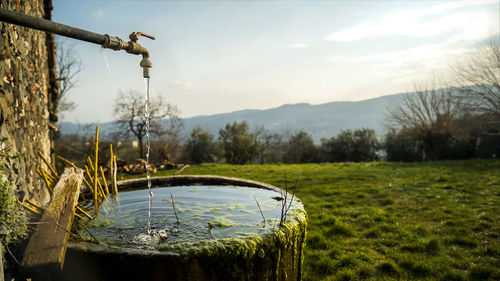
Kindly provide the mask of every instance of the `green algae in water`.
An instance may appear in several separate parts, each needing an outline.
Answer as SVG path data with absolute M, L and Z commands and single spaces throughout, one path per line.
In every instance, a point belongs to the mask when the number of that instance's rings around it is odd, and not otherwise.
M 87 227 L 94 228 L 99 228 L 108 226 L 113 224 L 115 222 L 110 219 L 105 217 L 96 217 L 96 218 L 87 222 Z
M 219 243 L 225 241 L 242 241 L 255 240 L 248 237 L 262 236 L 262 237 L 281 232 L 278 220 L 281 212 L 281 203 L 272 198 L 279 196 L 279 192 L 265 189 L 239 186 L 182 186 L 154 188 L 152 228 L 167 234 L 154 247 L 165 250 L 183 247 L 182 245 L 207 244 Z M 110 196 L 100 207 L 99 223 L 90 223 L 86 226 L 103 244 L 137 248 L 142 246 L 135 243 L 133 238 L 145 233 L 148 219 L 148 190 L 143 190 L 121 192 L 114 201 Z M 298 210 L 303 210 L 303 206 L 298 199 L 294 199 L 289 215 Z M 178 224 L 171 204 L 165 201 L 171 200 L 170 193 L 173 195 L 178 213 L 180 223 Z M 258 201 L 266 220 L 264 222 L 255 201 L 254 196 Z M 151 248 L 150 245 L 143 248 Z
M 209 221 L 209 226 L 214 227 L 219 227 L 224 228 L 228 227 L 237 226 L 238 224 L 224 217 L 218 217 L 216 218 L 210 222 Z

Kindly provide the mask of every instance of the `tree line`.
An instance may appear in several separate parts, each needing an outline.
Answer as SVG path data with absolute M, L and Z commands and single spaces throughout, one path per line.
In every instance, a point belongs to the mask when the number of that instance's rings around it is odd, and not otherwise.
M 238 164 L 341 162 L 351 161 L 355 162 L 383 160 L 392 161 L 414 161 L 473 158 L 480 138 L 484 125 L 491 122 L 500 124 L 500 47 L 498 39 L 493 39 L 485 46 L 479 48 L 472 54 L 449 66 L 446 76 L 437 76 L 425 82 L 415 84 L 415 92 L 404 95 L 387 107 L 385 122 L 387 133 L 379 138 L 374 130 L 367 128 L 340 131 L 335 137 L 321 139 L 319 144 L 314 143 L 310 134 L 304 131 L 281 134 L 273 133 L 261 127 L 251 129 L 246 122 L 233 122 L 220 129 L 216 137 L 200 127 L 194 127 L 188 139 L 182 142 L 180 135 L 182 124 L 177 108 L 165 102 L 161 96 L 151 100 L 149 108 L 151 140 L 153 161 L 170 162 L 203 163 L 212 162 Z M 114 109 L 116 131 L 109 136 L 111 142 L 127 139 L 135 139 L 139 142 L 138 157 L 144 158 L 144 148 L 146 125 L 143 93 L 131 90 L 124 92 L 120 92 L 115 102 Z
M 352 161 L 356 162 L 377 160 L 381 157 L 378 153 L 381 147 L 374 130 L 370 129 L 348 130 L 342 131 L 335 137 L 322 139 L 320 144 L 316 145 L 309 133 L 302 131 L 287 135 L 273 133 L 261 127 L 251 130 L 246 122 L 233 122 L 220 129 L 217 138 L 200 127 L 195 127 L 186 141 L 182 155 L 182 161 L 194 163 L 220 162 L 234 164 L 245 164 L 252 163 L 256 164 L 277 163 L 306 163 Z

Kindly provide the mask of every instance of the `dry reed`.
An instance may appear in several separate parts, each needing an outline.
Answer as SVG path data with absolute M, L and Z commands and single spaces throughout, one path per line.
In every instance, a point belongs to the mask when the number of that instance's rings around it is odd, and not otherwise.
M 97 169 L 95 169 L 94 178 L 94 211 L 97 216 L 99 214 L 98 199 L 98 181 L 97 177 L 98 177 Z M 96 127 L 95 147 L 95 167 L 99 166 L 98 165 L 98 152 L 99 132 L 99 126 Z
M 57 177 L 58 175 L 54 168 L 53 168 L 47 160 L 43 155 L 39 149 L 38 152 L 37 150 L 39 156 L 41 157 L 44 162 L 55 176 Z
M 105 189 L 106 195 L 109 195 L 110 194 L 109 191 L 105 176 L 102 166 L 98 167 L 100 168 L 101 177 L 102 177 Z

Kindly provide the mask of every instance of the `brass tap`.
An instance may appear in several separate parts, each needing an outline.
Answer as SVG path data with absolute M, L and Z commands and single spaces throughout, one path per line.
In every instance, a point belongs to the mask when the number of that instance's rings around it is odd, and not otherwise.
M 150 77 L 150 69 L 152 66 L 152 62 L 149 56 L 149 51 L 137 43 L 138 40 L 141 35 L 153 40 L 155 40 L 155 37 L 144 33 L 142 32 L 132 32 L 129 36 L 130 42 L 128 43 L 129 45 L 127 49 L 125 50 L 129 53 L 136 54 L 140 54 L 142 55 L 142 59 L 140 63 L 140 65 L 143 69 L 143 77 L 148 78 Z
M 149 78 L 150 76 L 149 70 L 152 66 L 152 62 L 149 56 L 148 50 L 137 43 L 140 36 L 143 36 L 155 40 L 155 36 L 148 35 L 142 32 L 132 32 L 129 36 L 130 42 L 123 42 L 120 38 L 111 36 L 105 34 L 108 40 L 102 45 L 102 47 L 111 49 L 116 50 L 125 50 L 126 52 L 131 54 L 142 55 L 142 59 L 140 65 L 143 69 L 143 76 Z

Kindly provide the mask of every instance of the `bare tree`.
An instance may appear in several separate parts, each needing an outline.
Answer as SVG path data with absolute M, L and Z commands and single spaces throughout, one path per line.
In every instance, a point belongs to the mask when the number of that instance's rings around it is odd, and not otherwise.
M 69 45 L 62 40 L 58 40 L 57 45 L 57 66 L 59 85 L 59 95 L 58 106 L 57 108 L 59 112 L 68 111 L 72 111 L 76 107 L 75 103 L 68 99 L 68 93 L 77 83 L 76 77 L 82 69 L 82 62 L 81 58 L 76 55 L 73 45 Z
M 388 108 L 386 119 L 388 126 L 399 131 L 403 131 L 409 134 L 420 143 L 426 160 L 434 160 L 438 159 L 441 153 L 446 150 L 447 145 L 451 139 L 455 136 L 463 111 L 461 106 L 455 97 L 451 88 L 438 88 L 437 80 L 433 80 L 430 84 L 415 85 L 416 93 L 410 93 L 403 96 L 401 100 Z
M 491 38 L 486 46 L 480 47 L 471 55 L 462 60 L 455 63 L 450 66 L 450 71 L 452 74 L 452 84 L 456 87 L 455 89 L 466 106 L 468 111 L 474 113 L 491 115 L 497 118 L 500 118 L 500 40 L 497 36 Z
M 154 136 L 154 140 L 153 147 L 157 155 L 163 163 L 170 162 L 175 163 L 181 156 L 181 143 L 180 132 L 182 128 L 182 120 L 178 116 L 178 112 L 169 117 L 170 118 L 153 123 L 152 130 Z
M 119 91 L 119 92 L 114 104 L 114 115 L 116 119 L 115 123 L 120 134 L 125 135 L 132 133 L 135 138 L 137 138 L 139 147 L 139 157 L 144 159 L 144 138 L 146 134 L 145 101 L 144 95 L 142 92 L 135 90 L 128 90 L 127 92 Z M 151 98 L 149 104 L 149 110 L 151 133 L 154 134 L 159 134 L 158 128 L 164 128 L 160 122 L 168 122 L 168 120 L 178 120 L 179 111 L 176 106 L 166 103 L 161 95 L 156 98 Z

